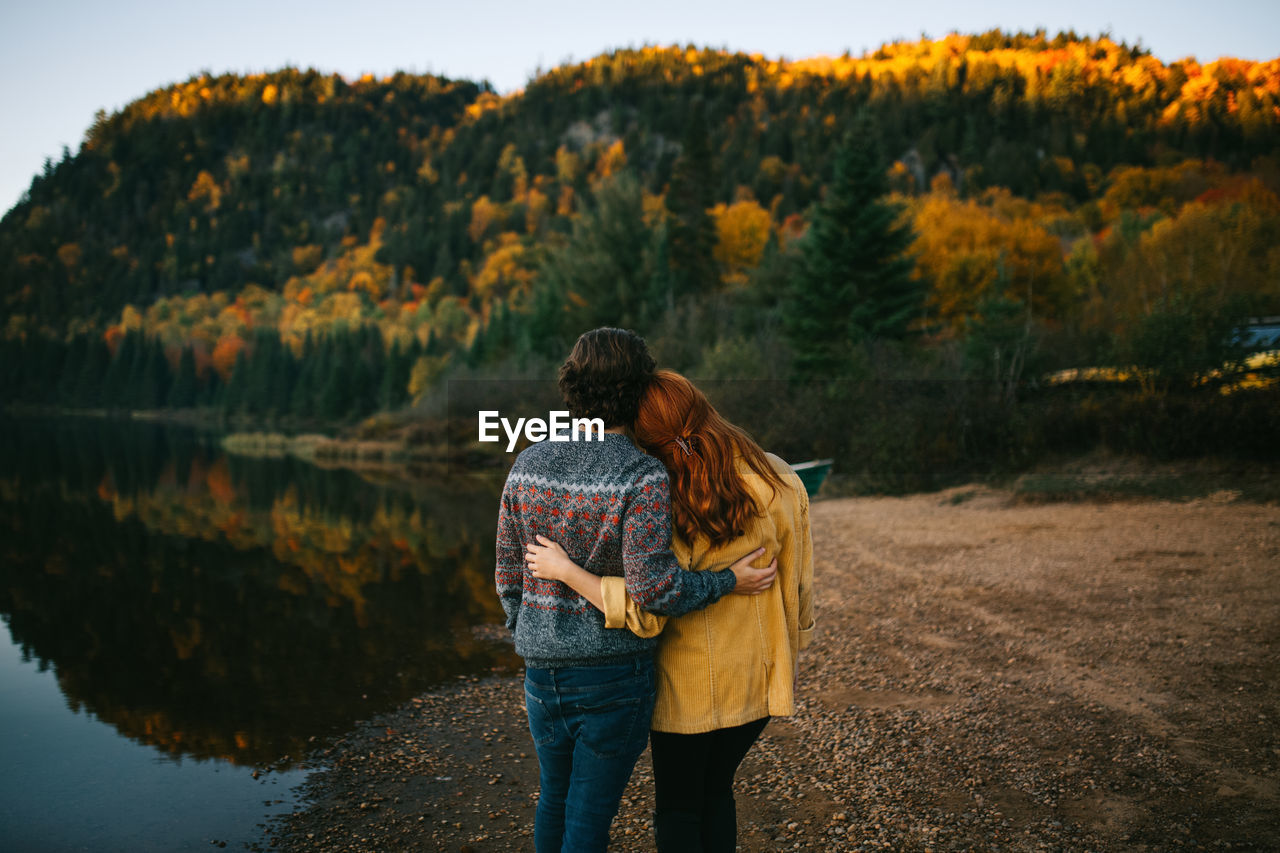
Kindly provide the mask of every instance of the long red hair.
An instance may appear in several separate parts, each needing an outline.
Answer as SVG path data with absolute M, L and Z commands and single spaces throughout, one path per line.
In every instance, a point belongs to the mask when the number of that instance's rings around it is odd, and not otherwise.
M 691 543 L 700 532 L 715 546 L 744 535 L 750 519 L 762 513 L 734 461 L 737 456 L 775 490 L 787 486 L 770 464 L 763 451 L 747 433 L 722 418 L 702 392 L 683 376 L 671 370 L 657 370 L 641 399 L 634 430 L 639 445 L 662 462 L 670 475 L 674 532 Z

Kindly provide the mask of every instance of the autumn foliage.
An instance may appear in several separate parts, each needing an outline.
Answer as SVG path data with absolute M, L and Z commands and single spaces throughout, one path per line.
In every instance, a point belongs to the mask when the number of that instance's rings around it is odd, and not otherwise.
M 863 55 L 785 60 L 679 46 L 621 50 L 547 71 L 508 97 L 464 81 L 405 74 L 355 80 L 290 68 L 266 75 L 203 75 L 160 89 L 93 123 L 80 150 L 49 166 L 0 224 L 1 386 L 13 398 L 122 406 L 176 398 L 224 406 L 251 371 L 259 388 L 232 408 L 289 412 L 342 409 L 354 415 L 425 393 L 450 372 L 553 357 L 588 323 L 641 323 L 679 368 L 695 368 L 753 340 L 777 341 L 778 313 L 817 212 L 831 187 L 836 153 L 856 110 L 864 109 L 882 142 L 885 182 L 913 240 L 909 252 L 924 299 L 908 330 L 926 346 L 945 347 L 983 328 L 983 302 L 1003 299 L 1059 346 L 1049 368 L 1108 358 L 1116 341 L 1176 294 L 1280 314 L 1277 193 L 1280 189 L 1280 61 L 1165 62 L 1109 37 L 994 32 L 887 44 Z M 767 357 L 772 364 L 792 357 L 785 346 Z

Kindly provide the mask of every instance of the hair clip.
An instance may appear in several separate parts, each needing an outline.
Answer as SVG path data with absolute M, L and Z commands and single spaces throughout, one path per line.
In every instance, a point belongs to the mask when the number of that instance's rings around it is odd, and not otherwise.
M 684 453 L 686 457 L 692 455 L 692 450 L 689 442 L 687 442 L 683 437 L 677 437 L 674 439 Z

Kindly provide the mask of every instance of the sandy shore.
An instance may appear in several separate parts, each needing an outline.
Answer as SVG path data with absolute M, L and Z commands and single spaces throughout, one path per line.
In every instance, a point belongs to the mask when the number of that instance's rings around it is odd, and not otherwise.
M 740 849 L 745 850 L 1280 850 L 1280 505 L 1240 502 L 1227 493 L 1189 502 L 1018 504 L 1010 493 L 975 486 L 904 498 L 858 498 L 816 502 L 812 514 L 816 558 L 818 638 L 804 656 L 798 714 L 772 723 L 739 772 Z M 526 726 L 519 675 L 504 673 L 457 682 L 360 726 L 320 754 L 328 766 L 307 783 L 311 805 L 275 826 L 275 844 L 284 850 L 530 850 L 538 768 Z M 646 752 L 634 775 L 613 832 L 616 851 L 651 850 L 652 777 Z

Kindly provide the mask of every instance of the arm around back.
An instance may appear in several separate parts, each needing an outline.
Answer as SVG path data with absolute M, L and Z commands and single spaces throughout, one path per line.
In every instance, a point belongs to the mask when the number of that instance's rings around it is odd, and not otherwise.
M 623 509 L 622 526 L 622 557 L 626 591 L 639 607 L 652 613 L 669 616 L 678 616 L 714 602 L 732 591 L 736 583 L 735 575 L 727 572 L 688 572 L 682 570 L 671 549 L 670 496 L 667 473 L 655 459 L 634 482 Z

